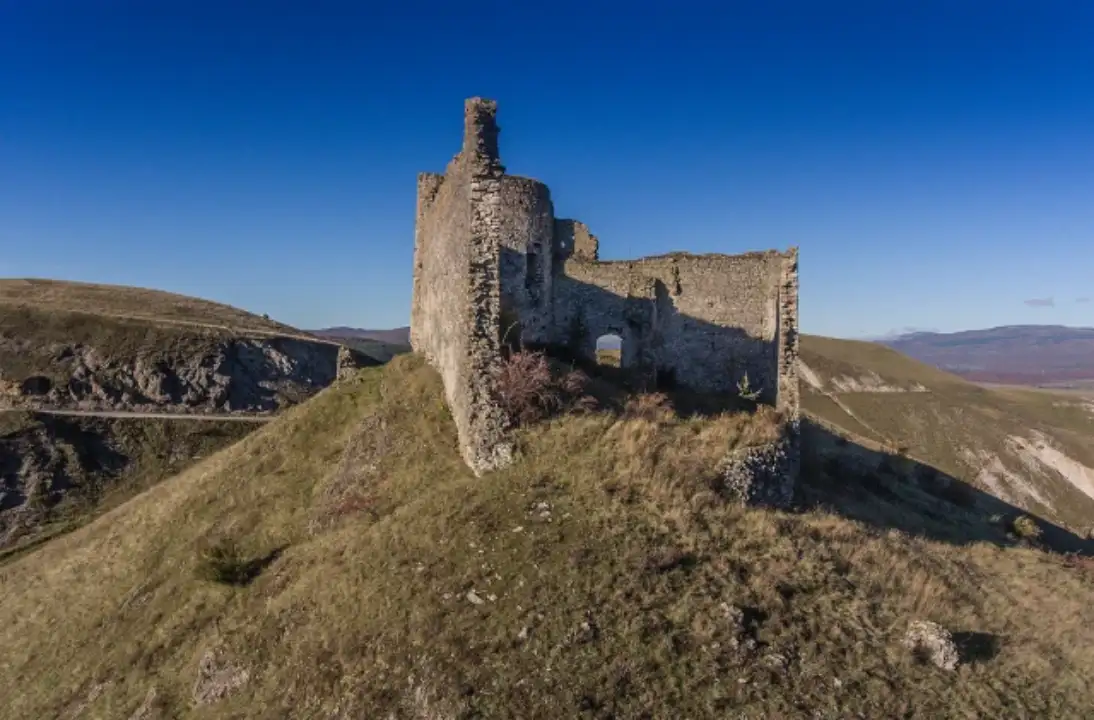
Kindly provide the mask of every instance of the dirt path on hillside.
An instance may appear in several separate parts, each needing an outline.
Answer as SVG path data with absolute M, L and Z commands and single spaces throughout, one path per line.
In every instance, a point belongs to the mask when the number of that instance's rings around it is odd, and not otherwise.
M 215 414 L 199 414 L 165 413 L 130 411 L 91 411 L 77 410 L 26 408 L 0 408 L 0 412 L 20 412 L 61 416 L 133 419 L 153 419 L 251 422 L 264 423 L 274 419 L 269 416 L 254 416 Z

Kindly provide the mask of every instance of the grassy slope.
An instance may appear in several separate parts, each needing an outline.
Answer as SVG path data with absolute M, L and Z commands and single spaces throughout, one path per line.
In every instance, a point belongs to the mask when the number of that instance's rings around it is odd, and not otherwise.
M 4 562 L 47 539 L 71 530 L 191 465 L 196 461 L 240 439 L 257 427 L 249 423 L 185 420 L 67 417 L 18 412 L 0 412 L 0 473 L 5 469 L 5 454 L 17 464 L 6 469 L 15 472 L 20 459 L 31 455 L 52 456 L 64 482 L 51 494 L 46 487 L 14 518 L 15 511 L 6 510 L 0 520 L 0 561 Z M 14 522 L 20 527 L 18 531 L 10 531 Z
M 188 358 L 209 352 L 231 335 L 228 331 L 211 328 L 152 323 L 142 319 L 123 318 L 91 312 L 66 311 L 19 307 L 3 309 L 0 315 L 0 375 L 18 382 L 33 375 L 47 377 L 54 385 L 65 385 L 71 375 L 71 363 L 65 362 L 59 351 L 63 347 L 81 345 L 90 346 L 105 359 L 113 359 L 123 362 L 139 357 L 151 364 L 181 362 Z
M 268 334 L 273 333 L 299 335 L 300 331 L 288 326 L 227 305 L 157 290 L 132 287 L 37 279 L 0 279 L 0 304 L 6 310 L 19 306 L 35 308 L 42 311 L 92 313 L 105 317 L 140 319 L 162 325 L 172 323 L 204 326 L 240 333 Z
M 1008 436 L 1029 437 L 1034 430 L 1043 433 L 1068 456 L 1094 468 L 1094 416 L 1077 397 L 1073 403 L 1058 394 L 1002 388 L 985 388 L 922 364 L 881 345 L 803 335 L 801 360 L 825 383 L 824 394 L 803 381 L 803 404 L 807 413 L 860 437 L 904 448 L 912 456 L 958 478 L 973 482 L 978 472 L 968 461 L 969 450 L 999 458 L 1008 470 L 1032 485 L 1049 504 L 1009 491 L 1030 510 L 1078 529 L 1094 524 L 1094 500 L 1052 472 L 1022 460 L 1006 442 Z M 925 387 L 929 392 L 845 392 L 834 387 L 830 378 L 859 378 L 870 372 L 879 376 L 889 385 L 902 388 Z
M 281 336 L 298 337 L 317 342 L 326 342 L 286 325 L 226 305 L 160 291 L 131 287 L 44 280 L 0 280 L 0 380 L 18 383 L 31 376 L 45 376 L 55 383 L 66 383 L 72 370 L 59 354 L 63 347 L 81 345 L 91 347 L 103 358 L 127 362 L 139 356 L 147 363 L 175 363 L 206 352 L 227 338 Z
M 25 378 L 46 376 L 55 387 L 69 384 L 75 361 L 64 350 L 82 346 L 92 348 L 100 361 L 113 362 L 115 367 L 129 366 L 137 359 L 149 366 L 183 364 L 209 352 L 229 338 L 242 336 L 301 335 L 296 329 L 226 305 L 159 291 L 139 288 L 46 280 L 0 279 L 0 392 L 16 390 Z M 18 439 L 44 433 L 53 440 L 64 459 L 62 479 L 77 489 L 62 506 L 34 516 L 46 524 L 22 537 L 20 545 L 76 526 L 97 513 L 96 502 L 105 507 L 179 471 L 181 465 L 167 465 L 163 459 L 188 453 L 205 455 L 236 440 L 254 427 L 249 425 L 137 419 L 112 420 L 32 418 L 28 415 L 0 412 L 0 451 L 9 453 L 11 464 L 0 456 L 0 473 L 8 463 L 7 479 L 16 474 L 29 443 Z M 102 470 L 101 464 L 121 462 L 124 467 L 118 472 Z M 11 521 L 7 509 L 0 521 L 0 538 Z M 34 420 L 18 438 L 17 423 Z M 10 543 L 0 543 L 5 556 L 12 551 Z M 101 457 L 95 447 L 112 449 Z
M 0 568 L 0 678 L 11 717 L 58 717 L 86 705 L 86 717 L 126 717 L 144 703 L 144 717 L 504 718 L 767 717 L 1083 717 L 1089 709 L 1094 669 L 1094 579 L 1039 551 L 976 544 L 962 547 L 869 530 L 837 516 L 745 510 L 722 503 L 708 469 L 727 443 L 749 441 L 767 426 L 736 417 L 702 421 L 622 419 L 606 414 L 566 418 L 524 434 L 522 460 L 512 468 L 477 480 L 461 464 L 437 377 L 409 355 L 325 391 L 249 437 L 77 531 Z M 1000 639 L 997 654 L 948 674 L 917 663 L 897 643 L 915 617 Z M 197 549 L 210 537 L 236 538 L 250 557 L 284 550 L 251 585 L 233 588 L 196 579 Z M 215 647 L 228 666 L 221 678 L 249 678 L 234 694 L 209 706 L 191 704 L 200 656 Z M 725 606 L 743 608 L 747 627 L 738 639 Z

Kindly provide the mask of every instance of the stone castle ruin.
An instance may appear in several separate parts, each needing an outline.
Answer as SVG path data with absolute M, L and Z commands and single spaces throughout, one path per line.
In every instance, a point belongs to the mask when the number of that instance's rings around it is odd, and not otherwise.
M 443 174 L 421 173 L 418 178 L 411 343 L 442 375 L 447 399 L 458 429 L 463 457 L 476 474 L 503 466 L 511 460 L 508 419 L 493 399 L 493 372 L 502 358 L 502 346 L 515 331 L 523 345 L 566 348 L 578 357 L 595 358 L 597 338 L 610 334 L 622 338 L 621 366 L 665 383 L 709 393 L 734 392 L 747 372 L 749 386 L 760 391 L 760 400 L 782 410 L 796 436 L 798 409 L 798 289 L 797 248 L 732 255 L 676 253 L 627 261 L 600 261 L 597 238 L 580 221 L 556 218 L 548 187 L 533 179 L 506 174 L 499 157 L 495 102 L 474 97 L 465 102 L 463 146 Z

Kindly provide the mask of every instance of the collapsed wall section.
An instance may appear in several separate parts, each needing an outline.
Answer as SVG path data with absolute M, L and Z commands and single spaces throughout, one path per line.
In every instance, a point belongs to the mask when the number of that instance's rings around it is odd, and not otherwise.
M 440 373 L 459 437 L 461 453 L 476 475 L 508 464 L 512 457 L 508 418 L 495 401 L 494 383 L 500 356 L 501 297 L 499 273 L 502 235 L 506 222 L 503 209 L 501 179 L 504 172 L 497 154 L 496 104 L 475 97 L 465 104 L 464 147 L 449 165 L 444 176 L 423 173 L 418 179 L 418 209 L 416 218 L 411 343 Z

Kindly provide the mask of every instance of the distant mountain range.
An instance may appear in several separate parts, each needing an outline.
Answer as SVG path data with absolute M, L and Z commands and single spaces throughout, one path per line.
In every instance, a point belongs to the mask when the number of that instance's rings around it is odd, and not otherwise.
M 307 331 L 316 336 L 333 339 L 354 339 L 371 340 L 398 345 L 409 345 L 409 326 L 383 330 L 374 330 L 339 326 Z
M 1041 325 L 1016 325 L 952 333 L 914 332 L 874 341 L 892 348 L 922 362 L 930 364 L 972 381 L 1028 385 L 1065 385 L 1086 384 L 1094 380 L 1094 328 Z

